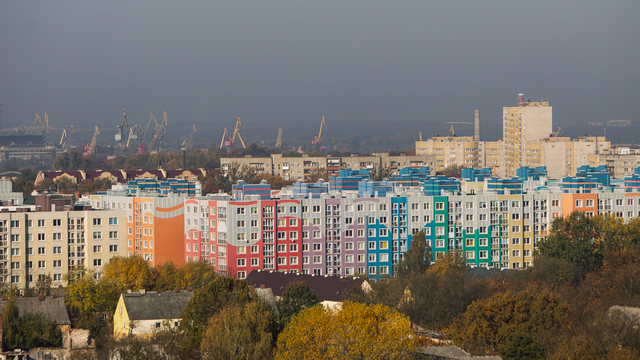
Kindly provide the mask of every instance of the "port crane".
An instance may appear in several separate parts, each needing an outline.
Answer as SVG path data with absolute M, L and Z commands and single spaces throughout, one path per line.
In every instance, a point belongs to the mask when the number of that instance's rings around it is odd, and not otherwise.
M 234 143 L 235 145 L 235 141 L 236 135 L 237 135 L 241 142 L 244 149 L 246 149 L 245 143 L 244 142 L 241 136 L 239 131 L 239 127 L 245 128 L 242 124 L 240 119 L 238 116 L 236 123 L 233 135 L 231 139 L 232 146 Z
M 283 130 L 281 126 L 279 129 L 279 130 L 275 145 L 277 147 L 281 147 L 282 145 L 282 136 Z
M 192 128 L 192 130 L 188 138 L 183 141 L 181 145 L 182 148 L 185 149 L 191 147 L 193 139 L 197 130 L 195 125 L 193 125 Z
M 225 145 L 229 147 L 231 146 L 231 141 L 226 128 L 224 128 L 224 130 L 220 146 L 220 150 L 221 148 L 222 150 Z
M 158 127 L 158 123 L 154 115 L 150 113 L 147 118 L 139 123 L 130 128 L 130 131 L 126 146 L 127 148 L 131 146 L 131 140 L 135 141 L 133 145 L 138 146 L 143 143 L 146 135 L 152 123 L 155 123 L 155 126 Z
M 123 137 L 123 133 L 126 133 L 126 128 L 129 127 L 129 126 L 125 109 L 123 107 L 123 113 L 120 122 L 116 127 L 117 127 L 117 131 L 115 135 L 116 147 L 119 148 L 124 148 L 125 143 L 124 142 Z
M 61 146 L 63 150 L 67 150 L 67 144 L 68 138 L 67 134 L 66 129 L 63 129 L 63 130 L 60 142 L 60 146 Z
M 320 126 L 319 132 L 317 136 L 315 136 L 313 142 L 312 140 L 312 144 L 316 144 L 320 143 L 322 134 L 322 129 L 324 128 L 322 127 L 327 128 L 325 122 L 324 116 L 322 116 L 322 120 Z
M 99 134 L 100 136 L 100 130 L 96 125 L 95 128 L 93 136 L 91 142 L 85 146 L 85 150 L 82 155 L 94 155 L 96 151 L 97 143 L 97 138 Z

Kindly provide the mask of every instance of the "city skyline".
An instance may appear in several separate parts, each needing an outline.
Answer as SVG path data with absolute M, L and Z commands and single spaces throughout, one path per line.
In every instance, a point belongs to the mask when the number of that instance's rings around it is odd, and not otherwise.
M 473 110 L 480 109 L 484 140 L 501 138 L 501 108 L 514 105 L 520 91 L 533 101 L 548 100 L 554 108 L 554 124 L 575 129 L 573 136 L 581 135 L 577 126 L 617 119 L 637 121 L 637 107 L 634 97 L 640 90 L 640 72 L 634 61 L 640 53 L 635 37 L 639 26 L 632 16 L 640 10 L 638 2 L 595 3 L 589 4 L 544 2 L 533 5 L 494 1 L 487 3 L 341 3 L 303 4 L 288 2 L 269 4 L 256 2 L 220 4 L 200 3 L 152 5 L 137 3 L 82 4 L 66 2 L 31 4 L 11 2 L 0 6 L 0 44 L 4 50 L 0 65 L 2 128 L 18 126 L 35 114 L 48 113 L 56 134 L 73 123 L 80 130 L 98 124 L 106 135 L 114 131 L 124 107 L 132 124 L 139 122 L 150 112 L 157 116 L 166 110 L 173 133 L 185 138 L 194 123 L 204 138 L 218 139 L 239 115 L 246 127 L 242 135 L 248 143 L 274 140 L 279 127 L 284 127 L 284 138 L 314 138 L 322 116 L 327 119 L 327 136 L 341 136 L 357 129 L 364 135 L 417 137 L 419 131 L 433 135 L 447 131 L 447 122 L 473 122 Z M 591 135 L 602 135 L 603 128 L 587 127 Z M 472 127 L 459 126 L 458 132 L 472 134 Z

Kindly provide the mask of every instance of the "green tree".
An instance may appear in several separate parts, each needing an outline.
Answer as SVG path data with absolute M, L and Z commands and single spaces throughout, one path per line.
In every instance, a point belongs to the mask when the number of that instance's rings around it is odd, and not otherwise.
M 408 278 L 415 275 L 424 274 L 431 260 L 431 249 L 427 245 L 425 238 L 425 233 L 421 231 L 413 236 L 410 243 L 410 247 L 404 255 L 402 260 L 399 261 L 396 267 L 396 275 L 400 278 Z
M 600 238 L 597 225 L 593 218 L 586 216 L 584 212 L 576 211 L 567 216 L 559 217 L 553 220 L 550 231 L 546 239 L 539 243 L 539 257 L 544 258 L 554 258 L 568 261 L 576 265 L 583 274 L 594 271 L 599 270 L 602 265 L 604 253 L 603 241 L 595 241 Z
M 489 299 L 477 301 L 470 305 L 462 316 L 454 322 L 450 329 L 453 340 L 459 345 L 464 347 L 473 352 L 481 354 L 486 351 L 492 353 L 505 351 L 511 354 L 516 344 L 512 342 L 516 334 L 525 333 L 531 335 L 531 340 L 521 338 L 516 342 L 522 344 L 526 341 L 531 349 L 537 348 L 532 342 L 543 348 L 547 339 L 554 336 L 567 321 L 569 313 L 568 305 L 562 302 L 553 294 L 547 290 L 541 289 L 533 289 L 513 293 L 509 291 L 496 294 Z
M 2 339 L 2 346 L 4 350 L 11 350 L 19 347 L 19 313 L 15 296 L 10 296 L 4 307 L 2 323 L 3 328 Z
M 65 177 L 60 177 L 56 182 L 56 184 L 60 193 L 62 193 L 66 194 L 73 193 L 77 188 L 77 184 L 70 180 L 69 178 Z
M 283 293 L 282 298 L 278 303 L 278 309 L 280 313 L 280 322 L 282 327 L 286 326 L 294 315 L 305 309 L 320 304 L 319 298 L 313 291 L 309 285 L 303 282 L 294 282 L 289 284 Z
M 252 301 L 246 304 L 230 303 L 209 319 L 205 333 L 202 340 L 201 351 L 203 359 L 237 360 L 244 359 L 271 359 L 273 337 L 272 330 L 275 319 L 270 309 L 257 301 Z
M 46 315 L 39 313 L 32 313 L 28 312 L 22 316 L 19 322 L 19 326 L 20 340 L 18 344 L 19 348 L 26 349 L 30 349 L 40 347 L 62 347 L 62 333 L 56 322 L 50 319 Z
M 181 315 L 180 330 L 186 336 L 182 345 L 182 349 L 185 353 L 197 351 L 201 345 L 201 341 L 207 326 L 207 321 L 221 309 L 228 304 L 235 303 L 243 305 L 251 300 L 249 289 L 244 281 L 227 277 L 217 277 L 214 281 L 210 282 L 200 289 L 196 289 L 193 296 L 188 303 Z

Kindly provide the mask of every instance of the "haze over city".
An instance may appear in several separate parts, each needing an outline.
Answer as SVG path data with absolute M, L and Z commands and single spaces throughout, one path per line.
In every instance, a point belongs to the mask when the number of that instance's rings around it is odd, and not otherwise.
M 251 1 L 237 2 L 137 2 L 113 1 L 100 3 L 60 1 L 56 2 L 5 2 L 0 5 L 0 113 L 3 129 L 19 126 L 35 114 L 49 113 L 52 139 L 73 123 L 81 136 L 90 137 L 94 124 L 102 127 L 101 143 L 110 144 L 124 107 L 131 125 L 140 122 L 151 112 L 158 117 L 167 112 L 172 143 L 187 137 L 193 123 L 198 127 L 198 143 L 203 147 L 220 141 L 224 127 L 232 129 L 237 116 L 242 119 L 245 142 L 273 144 L 280 126 L 284 128 L 283 143 L 292 138 L 312 140 L 324 115 L 327 137 L 362 136 L 399 140 L 388 147 L 411 148 L 420 130 L 425 137 L 449 132 L 449 122 L 473 122 L 473 109 L 481 109 L 482 139 L 493 140 L 502 137 L 502 106 L 515 106 L 520 91 L 533 100 L 548 100 L 554 111 L 554 125 L 563 127 L 567 136 L 602 135 L 603 127 L 587 127 L 588 123 L 622 118 L 637 123 L 640 86 L 638 1 L 524 2 L 498 1 L 468 2 L 338 2 Z M 456 132 L 472 135 L 472 126 L 456 124 Z M 630 142 L 636 140 L 623 132 L 611 141 Z

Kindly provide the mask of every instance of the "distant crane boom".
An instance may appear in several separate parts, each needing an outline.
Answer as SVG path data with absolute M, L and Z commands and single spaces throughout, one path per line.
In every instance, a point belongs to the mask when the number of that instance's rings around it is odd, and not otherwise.
M 241 136 L 239 131 L 240 127 L 245 128 L 242 124 L 240 119 L 238 116 L 236 123 L 233 135 L 231 139 L 231 143 L 234 144 L 235 142 L 236 135 L 238 136 L 243 146 L 243 148 L 246 148 L 245 144 Z
M 312 142 L 312 144 L 316 144 L 320 143 L 322 134 L 322 129 L 324 128 L 322 127 L 327 128 L 325 122 L 324 116 L 322 116 L 322 118 L 318 135 L 316 136 Z
M 196 127 L 194 124 L 192 127 L 192 130 L 188 138 L 183 141 L 181 145 L 184 148 L 189 148 L 192 144 L 193 139 L 195 134 L 197 131 Z

